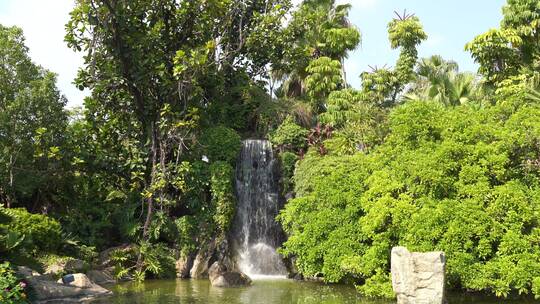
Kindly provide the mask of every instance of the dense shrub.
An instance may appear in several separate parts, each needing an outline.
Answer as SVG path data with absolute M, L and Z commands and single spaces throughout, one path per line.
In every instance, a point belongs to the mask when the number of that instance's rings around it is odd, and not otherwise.
M 8 222 L 2 225 L 8 230 L 16 233 L 24 237 L 21 247 L 32 253 L 53 252 L 57 251 L 61 244 L 61 225 L 55 220 L 45 215 L 37 214 L 32 214 L 21 208 L 14 209 L 0 208 L 0 213 L 9 218 Z
M 282 250 L 283 254 L 296 256 L 299 270 L 309 276 L 322 275 L 328 282 L 349 281 L 355 282 L 362 293 L 373 296 L 392 296 L 389 273 L 390 251 L 393 246 L 401 245 L 415 251 L 443 250 L 447 255 L 448 287 L 491 292 L 504 297 L 512 292 L 540 294 L 540 226 L 537 215 L 540 211 L 540 107 L 523 105 L 520 109 L 505 104 L 479 109 L 469 106 L 446 108 L 430 102 L 411 102 L 395 109 L 390 115 L 390 133 L 385 142 L 370 154 L 357 153 L 351 156 L 323 156 L 309 152 L 297 167 L 295 177 L 297 198 L 289 202 L 279 218 L 290 237 Z
M 298 159 L 297 155 L 291 152 L 281 152 L 279 156 L 281 167 L 281 182 L 283 189 L 283 193 L 287 193 L 293 190 L 293 183 L 292 179 L 294 174 L 295 166 Z
M 193 216 L 184 216 L 175 220 L 175 224 L 177 228 L 178 234 L 178 239 L 177 243 L 180 249 L 181 256 L 186 256 L 197 250 L 197 244 L 195 238 L 199 231 L 197 231 L 197 218 Z
M 222 161 L 230 163 L 234 163 L 237 158 L 241 148 L 241 139 L 237 132 L 232 129 L 222 126 L 206 129 L 199 140 L 203 148 L 203 155 L 207 156 L 210 162 Z
M 306 146 L 307 142 L 307 136 L 309 132 L 297 124 L 292 116 L 288 116 L 283 122 L 270 136 L 270 140 L 275 147 L 278 147 L 282 150 L 287 150 L 298 151 Z

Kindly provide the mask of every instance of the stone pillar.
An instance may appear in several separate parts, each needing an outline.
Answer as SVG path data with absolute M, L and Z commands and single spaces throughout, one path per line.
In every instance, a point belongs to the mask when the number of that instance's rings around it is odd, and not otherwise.
M 443 252 L 411 253 L 404 247 L 393 247 L 391 255 L 391 267 L 392 283 L 393 289 L 397 296 L 397 304 L 442 304 L 445 302 L 444 297 L 445 273 L 445 255 Z

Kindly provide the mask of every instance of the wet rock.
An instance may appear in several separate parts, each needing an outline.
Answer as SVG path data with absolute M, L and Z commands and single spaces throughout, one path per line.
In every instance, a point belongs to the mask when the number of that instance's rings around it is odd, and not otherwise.
M 194 258 L 195 259 L 193 255 L 186 255 L 188 256 L 178 258 L 175 265 L 176 267 L 177 278 L 189 278 L 190 276 L 190 271 L 193 266 L 194 262 Z
M 88 278 L 93 282 L 99 285 L 107 284 L 111 284 L 116 282 L 112 275 L 110 271 L 106 270 L 91 270 L 87 272 L 87 274 Z
M 62 283 L 51 281 L 49 276 L 35 276 L 25 279 L 34 292 L 34 296 L 38 303 L 42 302 L 68 302 L 88 300 L 93 298 L 110 295 L 112 294 L 112 292 L 92 282 L 83 274 L 69 275 L 73 276 L 73 280 L 67 278 L 68 283 Z
M 445 256 L 443 252 L 412 253 L 403 247 L 393 247 L 391 255 L 391 265 L 392 285 L 397 297 L 397 304 L 444 304 L 445 269 Z
M 208 270 L 210 266 L 210 260 L 211 260 L 216 248 L 216 243 L 213 241 L 206 246 L 200 249 L 195 257 L 193 264 L 190 271 L 190 277 L 194 279 L 204 279 L 208 278 Z
M 238 271 L 229 271 L 222 263 L 216 262 L 209 268 L 209 278 L 212 286 L 217 287 L 234 287 L 249 286 L 252 282 L 250 278 L 242 272 Z

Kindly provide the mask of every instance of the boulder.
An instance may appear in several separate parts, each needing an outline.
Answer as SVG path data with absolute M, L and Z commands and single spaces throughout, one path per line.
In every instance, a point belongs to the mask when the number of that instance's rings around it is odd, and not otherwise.
M 208 272 L 210 261 L 214 252 L 215 252 L 216 246 L 215 242 L 211 241 L 208 245 L 200 249 L 194 259 L 193 264 L 190 271 L 190 277 L 194 279 L 204 279 L 208 278 Z
M 61 284 L 72 286 L 85 289 L 90 288 L 95 285 L 95 284 L 91 282 L 89 278 L 84 274 L 80 273 L 76 273 L 74 274 L 69 274 L 64 276 L 60 279 L 57 282 Z
M 86 275 L 93 282 L 99 285 L 108 284 L 112 284 L 116 282 L 112 275 L 110 271 L 106 270 L 89 270 Z
M 36 271 L 25 266 L 17 266 L 16 272 L 18 276 L 26 279 L 27 278 L 35 276 L 40 276 L 41 274 Z
M 64 269 L 66 273 L 73 273 L 84 272 L 88 267 L 87 263 L 81 260 L 77 259 L 70 259 L 72 260 L 68 260 L 65 264 Z
M 100 286 L 89 281 L 87 277 L 83 274 L 75 274 L 77 275 L 72 275 L 74 280 L 66 284 L 49 280 L 50 276 L 35 276 L 25 279 L 33 291 L 34 296 L 38 303 L 43 302 L 52 302 L 56 301 L 60 302 L 79 301 L 84 301 L 98 297 L 112 295 L 112 292 Z M 79 286 L 85 287 L 83 288 L 77 286 Z
M 250 278 L 242 272 L 238 271 L 228 271 L 226 267 L 222 263 L 216 262 L 210 267 L 208 272 L 210 281 L 212 286 L 217 287 L 234 287 L 249 286 L 252 282 Z
M 175 264 L 176 268 L 177 277 L 185 279 L 190 277 L 190 271 L 193 266 L 194 262 L 194 256 L 192 255 L 188 255 L 185 257 L 181 257 L 177 260 Z
M 391 272 L 393 289 L 396 294 L 398 304 L 444 304 L 445 269 L 445 255 L 443 252 L 411 253 L 404 247 L 393 247 L 391 255 Z

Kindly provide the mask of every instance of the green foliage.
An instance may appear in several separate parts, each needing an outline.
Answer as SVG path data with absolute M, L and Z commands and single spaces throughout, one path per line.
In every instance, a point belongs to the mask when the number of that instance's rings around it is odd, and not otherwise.
M 448 287 L 490 292 L 503 297 L 513 292 L 536 294 L 540 269 L 539 248 L 537 244 L 538 222 L 535 215 L 540 209 L 537 201 L 540 194 L 540 172 L 536 163 L 540 155 L 537 144 L 540 125 L 538 106 L 526 104 L 516 108 L 514 104 L 503 104 L 479 109 L 469 105 L 445 108 L 435 102 L 411 102 L 397 108 L 391 113 L 389 121 L 390 133 L 384 143 L 368 154 L 355 154 L 351 156 L 321 156 L 315 153 L 308 153 L 298 166 L 294 177 L 297 197 L 288 203 L 279 218 L 290 237 L 285 243 L 282 252 L 296 257 L 298 269 L 308 276 L 322 275 L 329 282 L 350 281 L 357 282 L 359 291 L 370 296 L 390 296 L 389 256 L 392 246 L 401 245 L 415 251 L 443 250 L 447 255 Z
M 65 164 L 62 160 L 65 129 L 67 122 L 67 116 L 63 109 L 66 101 L 56 87 L 56 76 L 52 73 L 33 63 L 29 57 L 22 30 L 16 27 L 5 27 L 0 24 L 0 56 L 3 62 L 0 69 L 0 199 L 7 207 L 22 206 L 32 206 L 37 209 L 41 206 L 63 186 Z
M 273 77 L 283 82 L 281 89 L 287 97 L 303 97 L 307 91 L 307 77 L 311 75 L 311 96 L 319 97 L 336 84 L 341 84 L 344 80 L 336 78 L 336 68 L 341 70 L 341 62 L 346 57 L 348 52 L 354 50 L 361 41 L 360 33 L 348 20 L 348 15 L 351 8 L 349 4 L 336 5 L 335 0 L 329 1 L 305 1 L 301 3 L 298 9 L 292 13 L 292 17 L 286 28 L 282 30 L 282 36 L 285 40 L 285 47 L 279 59 L 272 63 Z M 326 84 L 318 84 L 318 80 L 324 80 Z M 319 107 L 322 101 L 317 101 Z M 312 71 L 308 71 L 310 64 Z M 341 77 L 341 71 L 337 75 Z
M 485 76 L 489 85 L 496 85 L 510 77 L 516 76 L 520 74 L 525 74 L 530 76 L 536 72 L 540 66 L 540 48 L 538 42 L 538 37 L 540 26 L 540 7 L 536 0 L 508 0 L 506 5 L 503 8 L 503 19 L 499 29 L 492 29 L 485 33 L 478 36 L 472 41 L 465 46 L 466 50 L 470 51 L 473 57 L 480 65 L 479 72 Z
M 212 203 L 215 209 L 215 213 L 213 217 L 221 236 L 224 236 L 228 230 L 234 216 L 236 204 L 234 195 L 233 182 L 234 171 L 232 166 L 225 162 L 216 162 L 211 165 L 210 169 L 211 175 L 210 184 L 212 200 Z
M 394 49 L 400 48 L 400 54 L 394 70 L 385 67 L 381 68 L 376 68 L 371 72 L 364 72 L 361 74 L 362 84 L 362 91 L 365 100 L 369 100 L 375 104 L 386 107 L 394 105 L 397 101 L 397 97 L 402 91 L 406 84 L 410 82 L 414 77 L 414 67 L 418 58 L 417 46 L 423 41 L 427 39 L 427 34 L 425 33 L 418 17 L 411 15 L 407 15 L 405 11 L 403 17 L 396 13 L 398 18 L 393 19 L 388 25 L 388 31 L 391 47 Z
M 308 74 L 306 81 L 306 88 L 308 95 L 314 103 L 313 105 L 316 110 L 319 111 L 323 105 L 323 101 L 327 98 L 329 94 L 339 88 L 343 81 L 341 74 L 341 63 L 337 60 L 333 60 L 328 57 L 321 57 L 312 61 L 311 61 L 306 70 Z
M 480 84 L 476 75 L 469 73 L 461 73 L 459 72 L 457 63 L 450 61 L 445 61 L 441 56 L 433 56 L 429 58 L 424 58 L 418 63 L 416 79 L 411 89 L 404 97 L 405 100 L 416 100 L 420 99 L 436 101 L 448 106 L 452 106 L 472 102 L 477 102 L 482 99 Z
M 0 302 L 7 304 L 21 304 L 28 303 L 26 290 L 27 286 L 26 283 L 17 278 L 15 271 L 9 262 L 4 262 L 0 264 Z
M 24 236 L 21 247 L 29 252 L 34 254 L 48 252 L 55 252 L 59 249 L 62 242 L 61 233 L 62 233 L 60 224 L 55 220 L 45 215 L 37 214 L 31 214 L 22 208 L 10 209 L 0 207 L 0 214 L 9 217 L 8 223 L 0 224 L 2 228 L 17 234 L 20 237 Z
M 291 152 L 283 152 L 279 154 L 281 173 L 281 184 L 283 188 L 283 193 L 286 194 L 293 190 L 293 182 L 292 177 L 293 179 L 296 163 L 298 160 L 298 156 Z
M 232 129 L 221 126 L 219 127 L 209 128 L 201 135 L 200 142 L 203 147 L 203 155 L 206 155 L 211 162 L 215 162 L 222 161 L 233 164 L 237 158 L 241 148 L 241 142 L 239 134 Z
M 178 244 L 181 249 L 181 256 L 187 256 L 197 250 L 197 244 L 194 237 L 198 234 L 198 226 L 197 219 L 193 216 L 184 216 L 175 220 L 175 224 L 177 228 L 178 234 Z
M 384 136 L 384 121 L 386 116 L 385 112 L 372 103 L 363 99 L 364 95 L 360 92 L 353 89 L 344 89 L 331 93 L 327 101 L 327 111 L 319 116 L 319 120 L 324 124 L 332 127 L 334 130 L 331 138 L 325 141 L 325 145 L 328 149 L 329 153 L 342 154 L 352 154 L 358 151 L 367 151 L 374 146 L 380 143 Z
M 298 151 L 305 148 L 306 144 L 307 136 L 309 131 L 303 128 L 297 124 L 292 116 L 288 116 L 282 123 L 274 132 L 270 134 L 270 140 L 274 146 L 282 150 Z
M 114 267 L 113 272 L 117 280 L 119 280 L 131 277 L 138 282 L 143 281 L 148 276 L 155 278 L 175 278 L 175 263 L 173 251 L 164 244 L 160 243 L 153 244 L 147 243 L 143 243 L 139 246 L 131 246 L 127 248 L 114 250 L 109 255 Z M 139 271 L 138 266 L 139 257 L 142 267 Z

